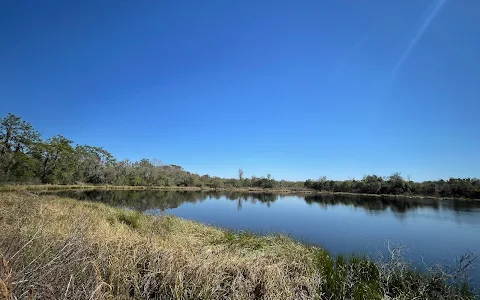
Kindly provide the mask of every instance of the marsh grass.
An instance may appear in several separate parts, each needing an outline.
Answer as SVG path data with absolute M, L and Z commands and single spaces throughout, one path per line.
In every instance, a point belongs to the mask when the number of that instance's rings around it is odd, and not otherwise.
M 475 299 L 468 287 L 454 283 L 447 284 L 447 277 L 438 272 L 418 273 L 396 256 L 377 262 L 361 257 L 354 256 L 334 258 L 321 248 L 297 242 L 290 238 L 280 235 L 257 236 L 253 233 L 227 231 L 170 216 L 150 217 L 133 211 L 114 208 L 101 204 L 45 195 L 39 196 L 26 191 L 0 193 L 0 299 Z
M 120 222 L 129 226 L 133 228 L 138 228 L 140 225 L 140 220 L 142 216 L 140 212 L 124 209 L 126 210 L 121 210 L 117 212 L 116 217 L 116 219 Z

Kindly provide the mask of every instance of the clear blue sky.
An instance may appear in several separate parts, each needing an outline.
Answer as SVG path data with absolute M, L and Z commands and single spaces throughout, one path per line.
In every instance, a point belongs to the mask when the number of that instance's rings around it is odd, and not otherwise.
M 102 146 L 120 159 L 158 158 L 166 163 L 177 164 L 193 172 L 235 177 L 239 167 L 243 167 L 246 176 L 271 174 L 277 179 L 301 180 L 323 176 L 333 179 L 361 178 L 365 174 L 387 175 L 397 171 L 416 180 L 456 177 L 480 177 L 480 0 L 411 0 L 259 1 L 255 0 L 227 1 L 30 1 L 9 0 L 0 2 L 0 116 L 11 112 L 30 122 L 47 138 L 60 133 L 77 143 Z

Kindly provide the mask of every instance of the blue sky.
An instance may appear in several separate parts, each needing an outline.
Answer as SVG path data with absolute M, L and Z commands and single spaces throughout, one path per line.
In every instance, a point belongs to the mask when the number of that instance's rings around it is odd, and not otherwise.
M 46 138 L 60 133 L 77 143 L 102 146 L 120 159 L 158 158 L 166 163 L 177 164 L 193 172 L 235 177 L 240 166 L 247 176 L 272 174 L 276 179 L 301 180 L 323 176 L 333 179 L 361 178 L 365 174 L 388 175 L 397 171 L 417 181 L 453 177 L 480 177 L 480 97 L 480 17 L 480 0 L 420 0 L 252 1 L 12 1 L 0 3 L 0 116 L 12 112 L 31 122 Z

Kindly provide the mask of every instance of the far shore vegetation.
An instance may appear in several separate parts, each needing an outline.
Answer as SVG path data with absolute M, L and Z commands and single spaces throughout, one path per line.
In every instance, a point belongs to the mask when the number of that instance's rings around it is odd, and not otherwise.
M 416 182 L 403 178 L 398 172 L 386 177 L 374 175 L 367 175 L 362 178 L 341 181 L 329 180 L 325 177 L 315 180 L 297 181 L 275 180 L 271 175 L 244 177 L 244 170 L 238 169 L 238 178 L 222 178 L 214 176 L 194 174 L 177 165 L 167 165 L 156 159 L 143 159 L 139 161 L 117 160 L 106 150 L 101 147 L 85 145 L 73 145 L 73 141 L 59 135 L 44 140 L 31 124 L 12 114 L 9 114 L 0 120 L 0 184 L 9 185 L 0 189 L 6 190 L 12 189 L 11 185 L 37 185 L 108 186 L 139 187 L 215 189 L 225 189 L 254 190 L 263 189 L 278 191 L 319 191 L 325 193 L 352 193 L 357 194 L 452 198 L 480 199 L 480 178 L 451 178 L 447 180 Z
M 0 193 L 0 299 L 366 299 L 458 299 L 475 299 L 474 291 L 469 287 L 464 271 L 474 259 L 466 254 L 453 268 L 433 267 L 421 272 L 403 260 L 400 249 L 390 249 L 388 257 L 369 258 L 364 256 L 332 256 L 320 247 L 304 244 L 282 235 L 258 236 L 248 232 L 233 232 L 170 216 L 148 216 L 132 210 L 116 208 L 103 204 L 76 200 L 55 195 L 38 194 L 26 191 Z

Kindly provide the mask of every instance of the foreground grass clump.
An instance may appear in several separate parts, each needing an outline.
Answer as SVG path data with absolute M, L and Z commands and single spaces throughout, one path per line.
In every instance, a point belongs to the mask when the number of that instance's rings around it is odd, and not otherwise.
M 448 284 L 440 273 L 422 274 L 413 271 L 397 261 L 373 262 L 365 258 L 355 257 L 333 259 L 322 249 L 302 244 L 283 236 L 257 236 L 247 233 L 235 233 L 168 216 L 150 217 L 133 211 L 117 209 L 101 204 L 77 201 L 53 196 L 40 196 L 27 192 L 0 193 L 0 299 L 246 299 L 475 299 L 468 289 Z

